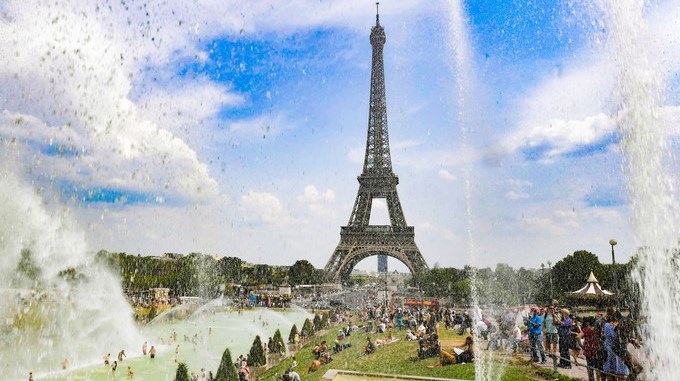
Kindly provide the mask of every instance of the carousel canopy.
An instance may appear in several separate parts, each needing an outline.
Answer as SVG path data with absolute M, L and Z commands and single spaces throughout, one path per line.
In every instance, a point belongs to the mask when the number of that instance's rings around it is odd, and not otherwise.
M 576 291 L 570 293 L 571 295 L 576 296 L 584 296 L 591 295 L 596 296 L 594 295 L 601 296 L 610 296 L 614 295 L 614 293 L 603 289 L 599 284 L 598 280 L 595 277 L 592 271 L 591 271 L 586 285 L 580 289 Z

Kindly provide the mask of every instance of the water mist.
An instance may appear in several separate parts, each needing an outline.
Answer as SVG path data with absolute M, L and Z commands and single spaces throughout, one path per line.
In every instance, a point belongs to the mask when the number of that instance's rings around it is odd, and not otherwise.
M 0 170 L 0 285 L 2 301 L 0 305 L 0 373 L 3 379 L 24 378 L 30 370 L 36 374 L 60 370 L 64 361 L 68 358 L 69 368 L 97 362 L 106 351 L 112 352 L 138 345 L 142 342 L 133 323 L 131 309 L 124 298 L 119 279 L 95 259 L 94 254 L 89 251 L 83 233 L 72 228 L 66 218 L 48 212 L 41 199 L 32 188 L 8 170 Z
M 456 120 L 460 128 L 463 150 L 463 154 L 467 157 L 471 156 L 470 132 L 474 119 L 469 100 L 473 98 L 475 81 L 472 69 L 473 55 L 468 28 L 468 22 L 462 0 L 449 0 L 449 35 L 450 47 L 454 53 L 454 66 L 456 82 L 456 92 L 458 116 Z M 504 372 L 505 364 L 503 359 L 492 359 L 492 352 L 481 349 L 481 335 L 477 329 L 473 329 L 475 357 L 475 379 L 479 381 L 487 381 L 500 380 Z M 468 254 L 470 265 L 474 267 L 476 260 L 472 203 L 473 203 L 473 171 L 471 161 L 467 160 L 464 169 L 464 190 L 465 198 L 466 230 L 468 246 Z M 482 319 L 478 295 L 477 278 L 473 272 L 471 282 L 471 297 L 473 320 L 474 324 Z
M 680 284 L 677 277 L 678 265 L 672 254 L 677 253 L 679 224 L 677 203 L 674 197 L 673 176 L 666 168 L 673 158 L 666 141 L 667 135 L 665 126 L 658 116 L 660 109 L 659 105 L 662 92 L 660 72 L 646 51 L 648 37 L 644 17 L 644 2 L 639 0 L 617 1 L 600 0 L 598 4 L 608 36 L 607 45 L 613 58 L 611 62 L 616 68 L 618 76 L 617 111 L 616 116 L 622 137 L 622 145 L 629 192 L 631 197 L 633 217 L 637 241 L 641 246 L 638 263 L 633 275 L 641 290 L 641 316 L 644 345 L 651 357 L 646 363 L 645 371 L 649 380 L 676 380 L 680 374 L 680 362 L 677 358 L 677 351 L 680 347 L 680 323 L 677 318 L 680 313 Z

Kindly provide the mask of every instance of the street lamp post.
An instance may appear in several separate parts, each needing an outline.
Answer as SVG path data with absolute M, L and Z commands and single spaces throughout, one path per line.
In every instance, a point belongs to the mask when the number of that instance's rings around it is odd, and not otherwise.
M 615 260 L 615 254 L 614 247 L 617 243 L 617 241 L 613 239 L 612 239 L 608 242 L 611 246 L 612 262 L 613 266 L 612 270 L 614 281 L 614 287 L 616 294 L 616 302 L 617 310 L 619 307 L 619 292 L 617 282 L 616 270 L 615 265 L 616 265 Z
M 547 263 L 548 264 L 549 272 L 550 293 L 550 304 L 552 307 L 554 298 L 553 297 L 553 288 L 552 269 L 552 264 L 549 260 Z

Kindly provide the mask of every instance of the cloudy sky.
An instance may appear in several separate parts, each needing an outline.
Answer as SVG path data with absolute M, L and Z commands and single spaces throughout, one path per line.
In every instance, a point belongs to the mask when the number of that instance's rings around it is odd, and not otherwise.
M 87 233 L 89 248 L 155 255 L 170 252 L 234 255 L 255 263 L 290 264 L 301 257 L 322 268 L 339 240 L 340 226 L 348 222 L 358 185 L 366 139 L 371 51 L 368 37 L 376 16 L 374 1 L 297 0 L 279 1 L 184 0 L 132 1 L 75 0 L 52 2 L 37 0 L 0 0 L 0 145 L 3 170 L 30 182 L 53 213 L 66 213 Z M 534 268 L 582 248 L 610 261 L 608 239 L 617 238 L 617 259 L 626 260 L 636 248 L 617 120 L 617 56 L 610 47 L 608 16 L 596 6 L 548 1 L 486 0 L 462 1 L 391 0 L 382 2 L 380 20 L 386 31 L 385 62 L 389 126 L 394 170 L 401 180 L 398 189 L 407 222 L 416 228 L 416 241 L 430 266 L 494 265 L 499 262 Z M 658 0 L 644 6 L 638 41 L 660 88 L 656 128 L 664 128 L 672 151 L 678 152 L 680 104 L 680 2 Z M 387 221 L 386 207 L 374 206 L 373 223 Z M 375 258 L 368 258 L 359 267 L 375 268 Z M 670 161 L 669 172 L 678 174 L 678 161 Z

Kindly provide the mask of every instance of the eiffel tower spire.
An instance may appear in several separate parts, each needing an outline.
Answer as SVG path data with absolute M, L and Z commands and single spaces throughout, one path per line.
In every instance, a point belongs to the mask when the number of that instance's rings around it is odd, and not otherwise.
M 372 57 L 371 86 L 369 107 L 368 130 L 368 134 L 363 174 L 380 173 L 392 173 L 392 167 L 389 144 L 389 138 L 387 126 L 386 93 L 385 89 L 384 72 L 383 50 L 386 39 L 384 29 L 379 22 L 379 14 L 376 12 L 376 25 L 372 27 L 370 37 L 370 42 L 372 46 Z M 375 3 L 377 8 L 379 3 Z
M 376 25 L 372 27 L 370 37 L 372 48 L 372 62 L 367 141 L 363 170 L 358 179 L 360 185 L 348 225 L 341 228 L 341 239 L 325 268 L 332 281 L 345 281 L 356 264 L 364 258 L 377 255 L 379 259 L 379 271 L 387 272 L 387 256 L 393 257 L 405 264 L 412 273 L 418 273 L 428 268 L 414 240 L 414 228 L 407 225 L 396 189 L 400 179 L 393 172 L 390 152 L 389 141 L 384 73 L 383 49 L 386 39 L 384 28 L 380 25 L 378 12 L 376 14 Z M 375 198 L 386 199 L 390 221 L 390 225 L 369 225 L 372 203 Z

